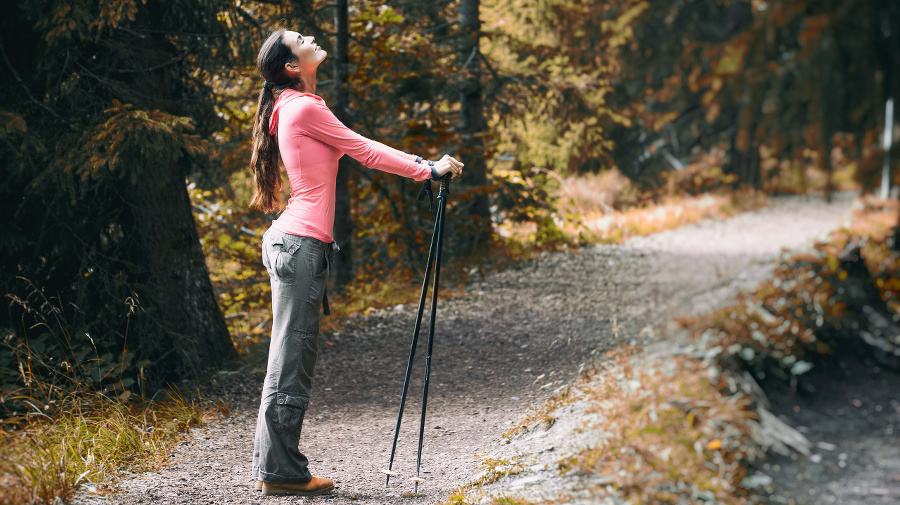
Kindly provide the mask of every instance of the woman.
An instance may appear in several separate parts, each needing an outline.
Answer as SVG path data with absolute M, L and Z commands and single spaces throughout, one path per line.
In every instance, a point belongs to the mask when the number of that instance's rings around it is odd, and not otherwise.
M 338 121 L 319 96 L 315 95 L 317 66 L 326 58 L 326 52 L 316 45 L 313 37 L 305 37 L 294 31 L 278 30 L 264 42 L 256 62 L 265 83 L 260 94 L 254 127 L 251 166 L 257 184 L 251 205 L 268 213 L 277 206 L 280 187 L 279 154 L 288 175 L 291 196 L 285 210 L 263 236 L 263 262 L 271 276 L 273 323 L 267 368 L 257 426 L 252 469 L 257 489 L 267 495 L 288 494 L 321 494 L 333 489 L 333 480 L 312 476 L 308 469 L 308 460 L 298 449 L 302 423 L 311 392 L 311 380 L 319 350 L 319 321 L 325 290 L 336 246 L 332 237 L 335 206 L 335 182 L 339 158 L 346 153 L 367 166 L 418 180 L 440 177 L 449 172 L 455 177 L 462 173 L 463 164 L 446 155 L 438 162 L 426 161 L 355 134 Z

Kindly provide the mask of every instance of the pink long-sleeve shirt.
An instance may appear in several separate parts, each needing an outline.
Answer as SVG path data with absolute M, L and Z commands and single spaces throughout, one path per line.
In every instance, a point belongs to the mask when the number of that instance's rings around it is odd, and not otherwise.
M 279 151 L 289 179 L 291 195 L 285 210 L 273 224 L 281 231 L 292 234 L 311 237 L 329 243 L 333 241 L 333 228 L 335 209 L 335 189 L 339 158 L 346 153 L 367 167 L 419 180 L 431 178 L 431 171 L 428 165 L 414 162 L 416 157 L 359 135 L 342 124 L 327 107 L 323 99 L 317 95 L 285 89 L 276 100 L 269 124 L 270 133 L 277 134 Z

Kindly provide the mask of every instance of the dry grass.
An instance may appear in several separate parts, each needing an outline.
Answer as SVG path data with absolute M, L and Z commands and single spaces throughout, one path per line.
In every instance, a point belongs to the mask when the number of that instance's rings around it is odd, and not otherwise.
M 34 405 L 35 411 L 21 417 L 6 420 L 0 433 L 4 440 L 0 454 L 0 504 L 7 505 L 31 503 L 44 504 L 70 501 L 80 485 L 90 483 L 107 492 L 112 479 L 123 471 L 146 471 L 169 465 L 172 450 L 190 428 L 203 424 L 209 417 L 217 414 L 216 409 L 207 407 L 174 394 L 162 401 L 143 406 L 137 403 L 123 403 L 99 395 L 83 396 L 56 407 Z
M 724 392 L 718 370 L 710 362 L 686 357 L 668 357 L 663 361 L 645 359 L 633 350 L 608 352 L 604 367 L 588 374 L 578 388 L 590 406 L 589 411 L 599 415 L 583 429 L 595 435 L 593 446 L 559 462 L 560 473 L 599 474 L 607 477 L 605 483 L 595 485 L 586 490 L 595 500 L 610 497 L 636 504 L 651 503 L 687 503 L 710 502 L 734 504 L 752 503 L 740 482 L 747 475 L 742 462 L 757 456 L 749 437 L 752 419 L 751 399 L 740 393 L 732 395 Z
M 531 405 L 523 416 L 510 428 L 502 434 L 502 438 L 510 438 L 529 429 L 539 426 L 544 426 L 549 428 L 556 420 L 554 413 L 560 408 L 575 401 L 576 397 L 569 386 L 562 386 L 555 391 L 546 399 L 541 403 L 537 405 Z
M 712 359 L 693 359 L 687 356 L 668 357 L 663 360 L 647 358 L 635 349 L 628 348 L 607 353 L 596 367 L 584 375 L 562 395 L 553 395 L 544 405 L 533 408 L 512 431 L 516 432 L 542 425 L 562 405 L 576 401 L 586 405 L 587 420 L 580 429 L 591 441 L 590 445 L 559 461 L 556 467 L 561 474 L 600 475 L 606 478 L 585 480 L 600 483 L 578 490 L 579 498 L 636 504 L 665 503 L 715 503 L 741 505 L 755 503 L 749 492 L 741 486 L 746 473 L 745 463 L 761 456 L 750 436 L 755 419 L 750 396 L 728 392 L 725 378 Z M 511 462 L 491 460 L 499 470 L 484 472 L 472 482 L 456 490 L 447 501 L 448 505 L 481 503 L 486 496 L 496 504 L 507 498 L 495 489 L 489 492 L 484 487 L 504 476 Z M 558 500 L 565 503 L 572 489 L 560 489 Z
M 728 181 L 718 168 L 703 166 L 691 171 L 671 175 L 672 184 L 653 192 L 642 192 L 627 179 L 616 171 L 572 177 L 563 177 L 545 170 L 556 181 L 556 189 L 552 192 L 556 210 L 543 218 L 527 223 L 504 222 L 497 225 L 498 234 L 509 242 L 521 244 L 520 248 L 528 249 L 528 245 L 562 248 L 577 244 L 620 243 L 632 237 L 648 235 L 709 219 L 727 218 L 742 212 L 764 206 L 767 202 L 764 194 L 748 189 L 737 191 L 728 190 L 721 184 Z M 696 188 L 687 190 L 695 185 L 691 174 L 697 177 Z M 717 182 L 709 191 L 711 180 Z
M 465 484 L 454 491 L 448 499 L 445 505 L 469 505 L 475 503 L 476 498 L 480 502 L 480 491 L 482 487 L 493 483 L 505 477 L 522 473 L 525 468 L 521 461 L 517 459 L 507 460 L 481 456 L 479 460 L 479 475 L 474 478 L 472 482 Z M 501 497 L 492 497 L 491 505 L 528 505 L 529 501 L 523 501 L 517 498 L 500 496 Z
M 748 464 L 765 456 L 752 435 L 758 430 L 755 400 L 738 389 L 725 363 L 738 358 L 744 368 L 781 369 L 785 378 L 809 370 L 808 356 L 832 352 L 814 332 L 809 314 L 821 313 L 826 319 L 840 317 L 844 307 L 832 296 L 846 275 L 841 269 L 838 253 L 849 243 L 861 244 L 861 254 L 883 299 L 896 313 L 900 307 L 900 263 L 885 242 L 900 215 L 900 203 L 867 198 L 857 205 L 852 226 L 833 233 L 826 242 L 817 244 L 813 253 L 789 257 L 776 269 L 774 279 L 764 283 L 734 306 L 697 319 L 682 321 L 692 329 L 698 342 L 691 354 L 651 359 L 632 349 L 609 352 L 603 361 L 572 386 L 549 398 L 544 404 L 531 408 L 522 420 L 502 435 L 508 437 L 540 425 L 553 425 L 558 407 L 572 402 L 587 403 L 584 432 L 593 443 L 557 464 L 560 474 L 603 476 L 582 482 L 600 482 L 577 492 L 598 501 L 606 499 L 635 504 L 664 503 L 715 503 L 744 505 L 758 502 L 758 497 L 745 488 Z M 456 490 L 448 504 L 478 503 L 497 492 L 496 486 L 489 492 L 482 488 L 498 479 L 484 479 Z M 560 490 L 559 500 L 564 501 L 573 490 Z
M 4 441 L 0 449 L 0 505 L 32 503 L 43 504 L 68 502 L 81 484 L 91 483 L 102 488 L 108 487 L 113 477 L 123 470 L 142 471 L 167 465 L 173 447 L 189 428 L 200 425 L 213 413 L 227 414 L 227 406 L 218 402 L 214 405 L 188 400 L 173 390 L 161 391 L 148 401 L 134 393 L 149 387 L 143 377 L 144 362 L 135 362 L 133 353 L 125 351 L 117 356 L 102 348 L 86 333 L 89 342 L 78 339 L 55 300 L 36 290 L 28 299 L 17 299 L 37 321 L 44 333 L 28 339 L 10 332 L 0 332 L 0 433 Z

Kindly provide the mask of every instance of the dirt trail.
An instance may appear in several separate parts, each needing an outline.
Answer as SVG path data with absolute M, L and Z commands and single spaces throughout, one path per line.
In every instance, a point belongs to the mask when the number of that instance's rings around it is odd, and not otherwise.
M 241 504 L 252 503 L 427 504 L 444 502 L 451 490 L 477 475 L 476 455 L 531 403 L 573 378 L 592 351 L 610 349 L 627 342 L 642 345 L 653 343 L 671 317 L 704 312 L 721 305 L 741 290 L 751 289 L 769 273 L 771 262 L 786 248 L 800 248 L 840 225 L 849 214 L 851 199 L 842 197 L 831 204 L 800 198 L 776 199 L 769 207 L 724 221 L 711 221 L 633 240 L 624 245 L 594 246 L 567 253 L 551 254 L 504 271 L 492 273 L 466 287 L 466 295 L 440 301 L 422 463 L 424 482 L 412 497 L 424 346 L 420 349 L 394 467 L 399 474 L 386 489 L 381 469 L 386 468 L 416 307 L 400 306 L 363 317 L 327 336 L 300 445 L 316 474 L 336 479 L 336 491 L 324 497 L 262 497 L 252 490 L 248 476 L 262 369 L 222 374 L 232 393 L 233 415 L 199 430 L 172 455 L 173 465 L 159 472 L 136 475 L 121 482 L 119 494 L 108 498 L 82 492 L 74 503 Z

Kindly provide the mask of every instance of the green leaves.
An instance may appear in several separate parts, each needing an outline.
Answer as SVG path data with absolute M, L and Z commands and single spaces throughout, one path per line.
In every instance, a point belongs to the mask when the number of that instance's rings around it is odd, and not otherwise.
M 566 173 L 576 172 L 589 165 L 593 168 L 610 165 L 609 154 L 613 148 L 609 127 L 618 124 L 630 126 L 632 120 L 607 102 L 607 95 L 613 91 L 612 80 L 617 78 L 618 48 L 632 40 L 634 19 L 648 8 L 648 1 L 625 1 L 615 4 L 593 1 L 566 2 L 554 0 L 547 1 L 501 0 L 486 7 L 484 22 L 488 36 L 485 46 L 486 54 L 501 75 L 510 77 L 500 102 L 509 110 L 493 114 L 490 126 L 496 134 L 494 149 L 501 153 L 512 154 L 526 167 L 536 166 Z

